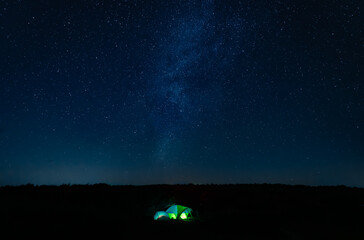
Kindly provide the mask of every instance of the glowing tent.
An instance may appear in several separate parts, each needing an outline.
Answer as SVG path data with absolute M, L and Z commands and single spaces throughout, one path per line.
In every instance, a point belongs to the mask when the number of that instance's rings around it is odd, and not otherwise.
M 161 211 L 158 211 L 154 216 L 154 220 L 167 220 L 166 217 L 168 217 L 168 219 L 175 220 L 180 220 L 189 221 L 193 219 L 192 213 L 192 209 L 184 206 L 178 205 L 171 205 L 165 212 Z

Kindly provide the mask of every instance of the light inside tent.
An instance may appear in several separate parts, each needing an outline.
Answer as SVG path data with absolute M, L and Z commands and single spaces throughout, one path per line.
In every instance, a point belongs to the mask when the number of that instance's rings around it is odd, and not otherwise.
M 172 219 L 176 219 L 176 215 L 173 213 L 168 213 L 168 214 L 171 220 Z

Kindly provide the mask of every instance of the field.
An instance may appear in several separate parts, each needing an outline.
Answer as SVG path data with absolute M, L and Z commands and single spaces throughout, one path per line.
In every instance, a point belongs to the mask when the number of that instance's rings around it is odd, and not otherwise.
M 138 186 L 111 186 L 105 184 L 89 185 L 35 186 L 0 187 L 0 203 L 1 229 L 14 235 L 61 236 L 69 238 L 78 235 L 83 237 L 100 235 L 107 239 L 138 239 L 142 238 L 171 239 L 331 239 L 364 239 L 364 189 L 340 186 L 330 187 L 317 187 L 263 184 L 229 185 L 160 185 Z M 195 220 L 190 222 L 173 221 L 163 222 L 154 221 L 153 216 L 156 211 L 165 209 L 173 202 L 193 208 Z

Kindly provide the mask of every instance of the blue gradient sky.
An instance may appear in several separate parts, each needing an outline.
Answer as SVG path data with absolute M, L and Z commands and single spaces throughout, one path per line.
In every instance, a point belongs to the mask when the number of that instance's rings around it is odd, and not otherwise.
M 363 4 L 358 1 L 183 1 L 60 1 L 8 1 L 0 1 L 0 185 L 37 184 L 81 184 L 102 182 L 112 184 L 201 183 L 284 183 L 291 184 L 364 186 L 364 107 L 363 74 L 364 65 Z

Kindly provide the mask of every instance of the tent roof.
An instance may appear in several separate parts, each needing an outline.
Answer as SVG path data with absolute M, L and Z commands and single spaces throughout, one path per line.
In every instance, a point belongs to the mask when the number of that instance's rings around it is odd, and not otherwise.
M 154 220 L 168 220 L 170 219 L 168 214 L 166 212 L 162 211 L 157 211 L 159 212 L 156 212 L 154 216 Z
M 178 218 L 179 218 L 180 215 L 184 212 L 188 215 L 191 211 L 191 209 L 187 207 L 180 205 L 176 205 L 176 204 L 171 206 L 165 211 L 169 214 L 175 214 L 175 217 Z
M 187 221 L 193 219 L 192 213 L 192 209 L 188 207 L 180 205 L 175 204 L 171 206 L 165 211 L 159 211 L 155 213 L 154 218 L 156 220 L 164 220 L 175 219 L 179 219 Z

